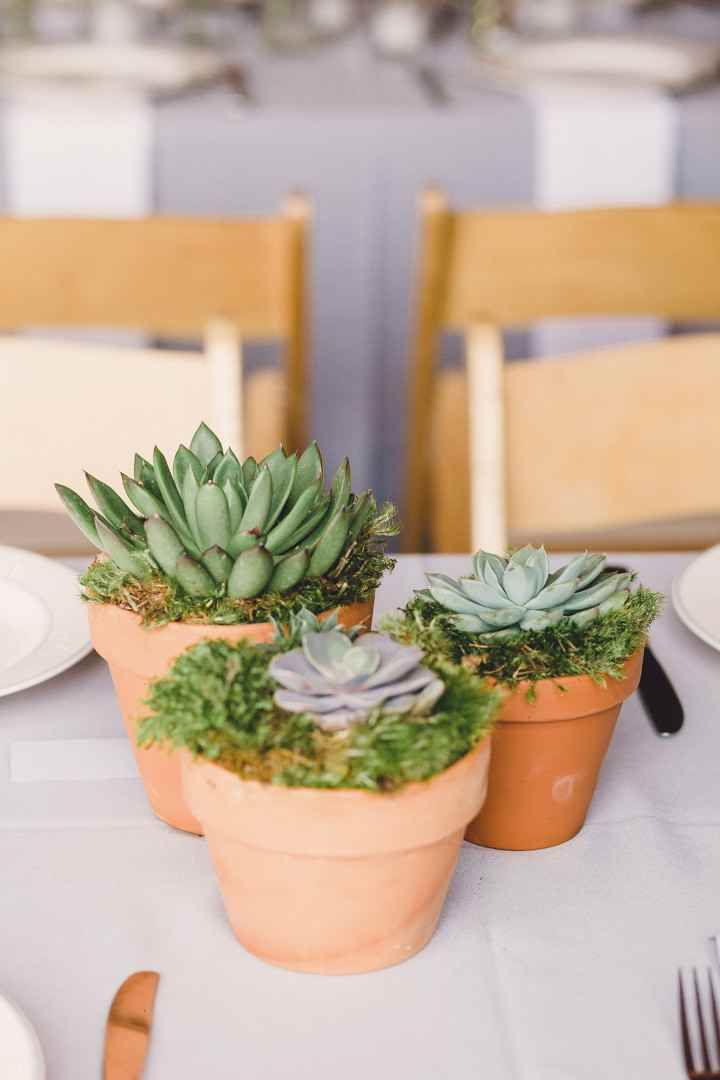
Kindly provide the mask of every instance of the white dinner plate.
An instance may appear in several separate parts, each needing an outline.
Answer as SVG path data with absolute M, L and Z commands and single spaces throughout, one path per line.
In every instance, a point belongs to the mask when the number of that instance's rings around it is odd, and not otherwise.
M 720 66 L 720 49 L 716 44 L 636 35 L 579 35 L 547 40 L 511 38 L 500 47 L 482 52 L 479 58 L 484 73 L 506 83 L 547 87 L 575 87 L 591 84 L 603 86 L 655 86 L 677 92 L 713 76 Z
M 0 994 L 0 1075 L 3 1080 L 45 1080 L 46 1074 L 44 1057 L 39 1039 L 30 1021 L 15 1004 Z
M 62 672 L 91 652 L 88 624 L 76 573 L 62 564 L 22 549 L 0 546 L 0 697 L 40 683 Z
M 672 588 L 673 605 L 679 617 L 692 632 L 714 648 L 720 650 L 720 544 L 706 551 L 697 558 L 674 580 Z
M 28 45 L 5 47 L 0 54 L 0 84 L 12 89 L 24 89 L 51 84 L 68 86 L 89 84 L 124 89 L 135 89 L 151 94 L 161 95 L 176 92 L 189 86 L 209 82 L 218 77 L 223 69 L 223 60 L 215 53 L 207 49 L 135 44 L 115 45 L 82 42 L 74 44 Z

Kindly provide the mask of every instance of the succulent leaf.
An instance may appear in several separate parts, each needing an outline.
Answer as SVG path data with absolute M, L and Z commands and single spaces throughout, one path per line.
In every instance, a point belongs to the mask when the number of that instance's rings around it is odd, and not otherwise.
M 359 534 L 364 526 L 372 515 L 376 508 L 375 501 L 371 490 L 367 490 L 354 500 L 351 508 L 352 512 L 349 533 L 350 538 L 354 540 Z
M 572 559 L 566 566 L 550 575 L 546 550 L 528 545 L 514 552 L 507 560 L 480 550 L 473 558 L 474 575 L 456 580 L 441 574 L 427 574 L 429 596 L 454 615 L 452 621 L 457 630 L 480 637 L 494 635 L 505 637 L 520 630 L 544 630 L 566 618 L 578 625 L 584 625 L 599 615 L 624 605 L 633 575 L 626 573 L 603 573 L 607 556 L 586 553 Z
M 330 497 L 324 495 L 319 503 L 306 520 L 287 540 L 277 552 L 281 554 L 292 549 L 301 543 L 309 548 L 314 547 L 324 530 L 329 515 Z
M 213 578 L 216 583 L 223 583 L 228 581 L 233 568 L 233 560 L 220 546 L 214 546 L 204 552 L 202 556 L 202 562 Z
M 171 525 L 159 516 L 155 515 L 147 519 L 145 526 L 145 532 L 150 552 L 163 571 L 169 576 L 174 576 L 176 563 L 180 555 L 184 554 L 184 548 Z
M 195 507 L 200 544 L 203 550 L 216 546 L 226 550 L 231 536 L 230 513 L 227 500 L 221 488 L 213 482 L 209 481 L 201 486 L 196 498 Z
M 258 472 L 249 492 L 248 501 L 239 526 L 239 531 L 246 532 L 256 530 L 260 533 L 264 532 L 265 525 L 269 515 L 273 493 L 273 486 L 270 469 L 264 464 Z
M 313 484 L 317 482 L 319 488 L 322 488 L 324 467 L 322 456 L 316 441 L 312 441 L 304 451 L 299 458 L 289 501 L 294 505 L 304 491 Z
M 86 472 L 86 479 L 99 511 L 109 522 L 115 528 L 120 529 L 125 528 L 131 533 L 141 536 L 143 535 L 143 522 L 129 508 L 115 491 L 108 485 Z
M 156 478 L 167 512 L 170 522 L 182 533 L 187 531 L 187 523 L 183 503 L 165 457 L 159 448 L 155 447 L 153 455 L 153 465 Z
M 243 477 L 245 490 L 249 492 L 259 470 L 258 464 L 254 457 L 250 456 L 242 464 Z
M 248 599 L 258 595 L 263 592 L 273 576 L 274 566 L 272 555 L 259 544 L 239 554 L 236 560 L 228 582 L 228 595 L 237 599 Z
M 141 580 L 148 576 L 149 567 L 130 545 L 112 528 L 103 521 L 96 517 L 96 527 L 102 549 L 119 568 L 125 572 L 133 575 Z
M 134 457 L 134 470 L 133 475 L 135 480 L 140 483 L 152 493 L 158 497 L 160 493 L 155 477 L 154 471 L 152 465 L 144 458 L 140 454 L 136 453 Z
M 272 476 L 272 496 L 270 512 L 263 531 L 269 531 L 278 519 L 289 498 L 293 486 L 297 468 L 297 456 L 294 454 L 287 458 L 283 456 L 280 460 L 271 455 L 266 464 Z
M 276 565 L 268 586 L 268 592 L 284 593 L 295 587 L 304 577 L 307 571 L 310 560 L 309 552 L 303 548 L 285 557 Z
M 298 528 L 306 521 L 320 489 L 320 481 L 313 481 L 301 495 L 289 511 L 278 524 L 273 527 L 268 533 L 265 545 L 273 554 L 283 551 L 285 546 Z
M 211 575 L 194 559 L 187 555 L 182 555 L 177 559 L 174 575 L 180 585 L 188 595 L 199 598 L 205 598 L 211 596 L 215 588 L 215 584 Z
M 143 517 L 149 517 L 156 514 L 167 519 L 168 515 L 161 498 L 157 497 L 142 483 L 121 472 L 122 484 L 129 499 Z
M 344 547 L 350 526 L 351 511 L 346 508 L 339 511 L 328 521 L 312 555 L 307 573 L 309 577 L 319 577 L 328 572 L 336 563 Z
M 260 534 L 259 530 L 254 530 L 242 531 L 238 530 L 232 538 L 228 547 L 228 552 L 234 559 L 243 552 L 258 545 L 260 538 Z
M 198 547 L 201 551 L 203 546 L 199 530 L 196 508 L 197 495 L 200 489 L 200 485 L 192 468 L 185 471 L 182 493 L 182 497 L 185 515 L 189 531 Z
M 347 456 L 339 466 L 333 478 L 331 486 L 332 509 L 333 513 L 339 509 L 345 507 L 351 494 L 351 473 L 350 464 Z
M 94 546 L 101 548 L 102 544 L 96 529 L 95 513 L 81 497 L 71 489 L 61 484 L 55 484 L 55 488 L 65 507 L 74 522 L 83 534 Z
M 222 454 L 222 446 L 219 439 L 203 421 L 196 430 L 191 441 L 190 448 L 203 465 L 207 466 L 218 453 Z
M 192 469 L 196 479 L 200 484 L 204 471 L 204 466 L 193 452 L 183 445 L 181 445 L 176 452 L 173 461 L 173 475 L 179 493 L 183 491 L 185 474 L 188 469 Z
M 222 489 L 227 501 L 229 513 L 231 534 L 235 533 L 239 527 L 245 507 L 245 502 L 244 497 L 235 481 L 228 477 L 222 485 Z M 213 482 L 217 483 L 217 479 Z
M 241 464 L 232 449 L 229 448 L 220 461 L 214 471 L 213 478 L 218 485 L 224 488 L 227 480 L 231 480 L 237 486 L 244 491 L 244 484 Z

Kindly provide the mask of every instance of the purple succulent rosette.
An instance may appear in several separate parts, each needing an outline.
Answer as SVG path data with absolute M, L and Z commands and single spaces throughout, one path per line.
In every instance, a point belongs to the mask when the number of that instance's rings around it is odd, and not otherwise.
M 424 655 L 420 648 L 399 644 L 383 634 L 368 633 L 356 641 L 338 629 L 330 632 L 310 632 L 304 636 L 302 646 L 275 657 L 269 667 L 269 673 L 280 686 L 274 697 L 276 705 L 287 712 L 308 714 L 325 731 L 340 731 L 365 720 L 374 710 L 419 717 L 428 715 L 444 691 L 444 683 L 422 662 Z

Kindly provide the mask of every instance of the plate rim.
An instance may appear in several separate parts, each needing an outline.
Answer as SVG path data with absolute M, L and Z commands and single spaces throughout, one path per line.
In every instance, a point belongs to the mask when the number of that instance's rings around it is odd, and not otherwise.
M 688 611 L 682 600 L 681 591 L 684 579 L 688 573 L 699 561 L 712 553 L 716 553 L 720 559 L 720 544 L 716 544 L 700 553 L 677 574 L 673 579 L 671 587 L 671 601 L 676 614 L 688 630 L 710 647 L 716 651 L 720 651 L 720 636 L 714 638 L 696 622 Z
M 33 1080 L 45 1080 L 47 1073 L 47 1064 L 42 1044 L 37 1030 L 24 1009 L 20 1007 L 12 996 L 0 991 L 0 1001 L 5 1003 L 18 1026 L 26 1035 L 28 1048 L 32 1056 L 31 1064 L 34 1072 Z
M 35 675 L 0 686 L 0 698 L 9 696 L 15 693 L 23 691 L 48 681 L 72 667 L 91 653 L 93 648 L 88 626 L 86 641 L 79 647 L 59 661 L 46 667 Z M 78 586 L 78 577 L 76 571 L 65 564 L 62 560 L 48 557 L 28 549 L 2 544 L 0 548 L 0 556 L 7 552 L 26 559 L 30 562 L 37 560 L 50 564 L 58 573 L 70 577 Z M 77 599 L 81 602 L 79 594 Z

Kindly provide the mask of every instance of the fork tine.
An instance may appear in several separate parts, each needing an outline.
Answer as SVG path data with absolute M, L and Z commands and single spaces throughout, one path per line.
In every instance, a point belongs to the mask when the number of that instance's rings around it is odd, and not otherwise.
M 715 1038 L 715 1044 L 718 1066 L 720 1069 L 720 1016 L 715 991 L 712 970 L 708 967 L 707 972 L 710 990 L 711 1006 L 711 1013 Z
M 706 1072 L 710 1072 L 712 1067 L 709 1056 L 705 1027 L 699 984 L 697 969 L 693 967 L 693 978 L 697 1010 L 697 1017 L 703 1063 L 703 1067 Z
M 678 976 L 679 1006 L 683 1049 L 686 1070 L 689 1076 L 695 1072 L 692 1047 L 690 1038 L 686 1005 L 683 983 L 682 970 L 678 969 Z

